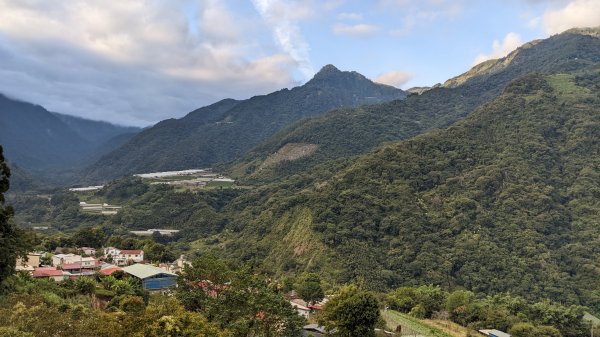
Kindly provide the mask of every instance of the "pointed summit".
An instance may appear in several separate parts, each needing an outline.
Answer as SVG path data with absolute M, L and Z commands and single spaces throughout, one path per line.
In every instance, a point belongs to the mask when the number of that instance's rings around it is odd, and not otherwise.
M 348 72 L 343 72 L 338 69 L 338 68 L 331 64 L 327 64 L 319 70 L 309 82 L 315 82 L 324 81 L 338 78 Z
M 329 64 L 321 68 L 321 70 L 317 73 L 314 76 L 307 84 L 324 84 L 338 86 L 345 82 L 346 86 L 349 83 L 370 83 L 371 81 L 359 73 L 355 71 L 342 71 L 333 65 Z
M 315 77 L 327 76 L 330 75 L 342 73 L 338 68 L 331 64 L 326 64 L 328 65 L 323 66 L 320 71 L 316 74 L 315 73 Z

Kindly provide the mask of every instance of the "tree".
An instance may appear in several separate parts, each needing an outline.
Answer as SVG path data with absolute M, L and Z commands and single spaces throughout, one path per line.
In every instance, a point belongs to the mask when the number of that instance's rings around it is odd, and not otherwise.
M 351 337 L 368 336 L 374 336 L 374 328 L 380 317 L 378 302 L 377 298 L 371 293 L 360 289 L 354 285 L 350 285 L 342 288 L 331 300 L 327 302 L 323 309 L 322 315 L 319 320 L 328 330 L 333 332 L 337 336 Z
M 4 206 L 5 201 L 4 194 L 9 188 L 9 183 L 10 171 L 7 164 L 4 161 L 3 151 L 0 145 L 0 283 L 3 283 L 6 278 L 15 272 L 16 258 L 25 256 L 28 249 L 23 231 L 17 228 L 11 220 L 13 213 L 13 209 L 8 206 Z
M 541 326 L 537 327 L 530 323 L 518 323 L 513 325 L 509 331 L 510 334 L 514 337 L 562 337 L 561 333 L 555 328 L 550 326 Z
M 178 280 L 178 286 L 176 290 L 176 296 L 188 310 L 202 313 L 211 322 L 219 323 L 222 328 L 227 328 L 236 336 L 299 336 L 304 320 L 282 296 L 266 282 L 264 278 L 253 274 L 247 269 L 233 270 L 223 261 L 209 254 L 205 254 L 192 262 L 192 266 L 185 268 Z
M 91 295 L 95 294 L 96 290 L 96 283 L 93 278 L 83 277 L 79 277 L 75 280 L 74 285 L 76 290 L 80 293 L 86 295 Z
M 79 246 L 86 246 L 91 247 L 98 248 L 102 247 L 104 243 L 106 238 L 104 233 L 101 228 L 95 227 L 87 227 L 79 229 L 73 236 L 73 241 Z
M 308 273 L 302 277 L 300 281 L 297 286 L 297 291 L 300 297 L 305 301 L 310 304 L 317 302 L 323 299 L 325 294 L 321 286 L 321 282 L 320 278 L 317 274 L 313 273 Z

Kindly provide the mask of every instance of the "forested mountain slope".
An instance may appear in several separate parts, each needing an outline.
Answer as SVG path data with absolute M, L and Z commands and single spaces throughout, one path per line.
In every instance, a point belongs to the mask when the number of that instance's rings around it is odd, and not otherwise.
M 446 82 L 445 86 L 432 89 L 420 95 L 413 94 L 404 100 L 350 109 L 338 109 L 318 117 L 301 120 L 278 133 L 253 149 L 241 160 L 234 164 L 231 170 L 238 176 L 251 175 L 245 179 L 270 180 L 278 179 L 283 175 L 297 173 L 330 159 L 363 153 L 384 142 L 408 138 L 434 128 L 445 127 L 468 115 L 477 107 L 498 95 L 507 83 L 514 79 L 532 72 L 550 73 L 575 70 L 600 62 L 600 29 L 573 29 L 561 34 L 526 44 L 504 58 L 483 63 L 464 74 Z M 291 144 L 313 144 L 313 151 L 292 160 L 271 160 L 280 156 L 278 151 L 289 148 Z
M 50 112 L 38 105 L 12 99 L 0 94 L 0 143 L 4 148 L 6 157 L 13 163 L 27 170 L 37 174 L 41 173 L 46 174 L 50 170 L 73 169 L 73 166 L 84 164 L 86 159 L 94 155 L 97 149 L 109 146 L 111 139 L 127 133 L 138 132 L 138 128 L 125 127 Z
M 95 144 L 101 144 L 109 142 L 116 138 L 121 137 L 124 135 L 130 135 L 135 134 L 141 131 L 141 128 L 136 127 L 115 125 L 107 122 L 90 120 L 79 117 L 57 113 L 52 113 L 57 117 L 74 131 L 81 137 L 86 140 Z
M 296 176 L 280 184 L 257 189 L 235 199 L 225 208 L 230 217 L 223 233 L 202 241 L 205 249 L 213 249 L 244 260 L 263 261 L 267 267 L 278 272 L 318 271 L 338 282 L 358 280 L 375 289 L 407 284 L 437 284 L 452 288 L 461 287 L 487 293 L 510 292 L 533 298 L 552 298 L 568 303 L 584 303 L 600 310 L 600 226 L 598 222 L 600 207 L 600 67 L 579 74 L 529 75 L 510 84 L 499 97 L 482 106 L 466 119 L 444 130 L 435 130 L 406 141 L 386 145 L 341 167 L 318 166 L 315 173 Z M 335 172 L 327 177 L 328 169 Z
M 125 145 L 104 157 L 89 169 L 89 177 L 96 179 L 113 178 L 133 173 L 160 170 L 183 169 L 195 167 L 208 167 L 218 163 L 236 159 L 250 148 L 289 124 L 304 117 L 315 116 L 334 108 L 384 102 L 405 97 L 406 93 L 399 89 L 374 83 L 356 72 L 343 72 L 328 64 L 315 77 L 304 85 L 290 90 L 285 89 L 263 96 L 257 96 L 243 101 L 225 100 L 197 110 L 180 119 L 166 120 L 142 132 Z

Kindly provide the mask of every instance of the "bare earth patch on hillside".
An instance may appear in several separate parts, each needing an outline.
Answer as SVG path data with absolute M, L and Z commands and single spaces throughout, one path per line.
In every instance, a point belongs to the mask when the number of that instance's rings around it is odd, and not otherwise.
M 310 155 L 314 153 L 319 146 L 315 144 L 305 143 L 288 143 L 282 147 L 275 153 L 269 156 L 263 163 L 260 168 L 261 169 L 273 166 L 281 162 L 286 161 L 293 161 Z

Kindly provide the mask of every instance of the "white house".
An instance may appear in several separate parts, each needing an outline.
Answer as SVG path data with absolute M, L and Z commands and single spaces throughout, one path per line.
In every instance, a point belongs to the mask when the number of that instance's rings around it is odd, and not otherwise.
M 97 265 L 97 261 L 95 258 L 91 257 L 82 257 L 81 260 L 81 268 L 84 269 L 95 269 Z
M 297 301 L 290 301 L 288 302 L 292 305 L 299 315 L 304 317 L 307 319 L 309 318 L 311 309 L 304 305 L 297 303 L 295 302 Z
M 81 261 L 82 257 L 79 255 L 74 254 L 70 253 L 71 254 L 57 254 L 52 256 L 52 265 L 56 267 L 65 264 L 71 264 L 76 263 Z
M 83 254 L 90 256 L 94 256 L 96 254 L 96 250 L 95 248 L 87 247 L 82 247 L 78 250 Z
M 134 263 L 141 263 L 144 259 L 144 254 L 143 250 L 123 250 L 113 247 L 104 248 L 104 256 L 106 257 L 111 256 L 113 263 L 118 266 L 125 266 Z
M 117 248 L 113 247 L 107 247 L 103 249 L 104 256 L 109 256 L 109 255 L 113 257 L 119 254 L 121 250 Z

